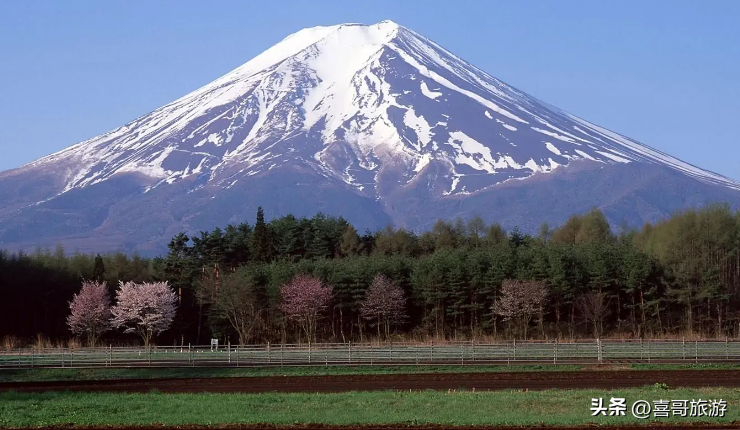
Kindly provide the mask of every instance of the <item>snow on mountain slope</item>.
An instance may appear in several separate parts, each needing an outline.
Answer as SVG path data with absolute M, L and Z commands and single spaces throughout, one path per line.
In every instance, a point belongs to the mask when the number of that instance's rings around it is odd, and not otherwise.
M 194 187 L 215 186 L 227 189 L 242 179 L 287 166 L 306 166 L 368 197 L 383 199 L 381 184 L 384 172 L 393 171 L 399 187 L 423 177 L 432 165 L 443 166 L 443 188 L 436 196 L 472 195 L 513 179 L 524 179 L 539 173 L 548 173 L 581 159 L 601 163 L 650 163 L 668 167 L 704 182 L 740 190 L 739 183 L 696 167 L 548 105 L 492 77 L 419 34 L 388 20 L 372 25 L 349 24 L 309 28 L 296 32 L 240 67 L 205 86 L 122 127 L 21 167 L 18 172 L 55 167 L 63 179 L 60 194 L 106 181 L 120 174 L 135 173 L 147 178 L 147 190 L 193 178 Z

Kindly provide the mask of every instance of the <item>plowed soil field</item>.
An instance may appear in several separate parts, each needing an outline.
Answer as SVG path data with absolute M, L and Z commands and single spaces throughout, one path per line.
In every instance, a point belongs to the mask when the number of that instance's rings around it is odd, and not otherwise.
M 0 391 L 38 392 L 45 391 L 68 391 L 147 392 L 152 390 L 183 393 L 206 392 L 329 392 L 395 390 L 492 390 L 515 389 L 537 390 L 546 389 L 575 389 L 579 388 L 608 389 L 645 386 L 660 383 L 673 387 L 740 387 L 740 370 L 682 370 L 636 371 L 618 370 L 613 371 L 528 372 L 492 373 L 408 374 L 364 375 L 296 376 L 248 377 L 236 378 L 155 379 L 84 381 L 0 383 Z

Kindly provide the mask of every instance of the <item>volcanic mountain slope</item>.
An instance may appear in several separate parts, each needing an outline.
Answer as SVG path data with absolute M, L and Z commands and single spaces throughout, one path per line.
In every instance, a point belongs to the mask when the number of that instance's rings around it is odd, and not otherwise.
M 678 209 L 718 201 L 738 202 L 740 183 L 696 167 L 548 105 L 496 79 L 415 32 L 388 20 L 372 25 L 349 24 L 302 29 L 221 78 L 122 127 L 0 175 L 0 247 L 13 248 L 60 243 L 82 250 L 133 249 L 161 251 L 173 234 L 253 219 L 257 206 L 262 205 L 268 217 L 287 214 L 312 215 L 318 211 L 344 216 L 361 229 L 393 224 L 416 229 L 429 228 L 437 218 L 482 216 L 487 220 L 531 230 L 542 222 L 561 223 L 571 214 L 600 206 L 613 223 L 655 221 Z

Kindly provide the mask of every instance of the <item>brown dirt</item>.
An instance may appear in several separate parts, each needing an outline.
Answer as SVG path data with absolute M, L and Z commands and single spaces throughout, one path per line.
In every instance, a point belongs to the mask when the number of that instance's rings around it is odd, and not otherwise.
M 533 390 L 560 388 L 564 389 L 589 388 L 596 389 L 607 389 L 644 386 L 660 383 L 673 387 L 740 387 L 740 370 L 700 370 L 618 371 L 601 370 L 595 371 L 483 373 L 417 374 L 300 376 L 221 378 L 189 378 L 83 381 L 0 383 L 0 391 L 87 391 L 144 392 L 155 390 L 163 392 L 328 392 L 394 390 L 489 390 L 514 389 Z

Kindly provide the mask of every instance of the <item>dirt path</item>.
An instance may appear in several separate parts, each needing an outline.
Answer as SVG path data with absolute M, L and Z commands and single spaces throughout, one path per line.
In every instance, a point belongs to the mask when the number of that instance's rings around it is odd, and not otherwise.
M 20 383 L 0 383 L 0 391 L 90 391 L 145 392 L 156 389 L 162 392 L 326 392 L 392 390 L 473 390 L 528 389 L 532 390 L 558 388 L 565 389 L 584 388 L 605 389 L 644 386 L 662 382 L 670 387 L 740 387 L 740 370 L 662 370 L 658 371 L 600 371 L 477 373 L 360 375 L 298 376 L 224 378 L 162 379 L 42 382 Z

